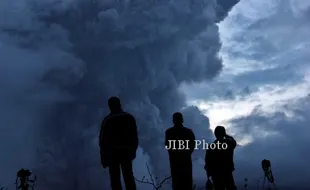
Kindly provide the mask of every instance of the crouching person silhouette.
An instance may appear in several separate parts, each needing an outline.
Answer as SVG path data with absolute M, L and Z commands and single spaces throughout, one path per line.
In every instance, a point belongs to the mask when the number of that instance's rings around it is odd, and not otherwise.
M 214 133 L 217 139 L 213 142 L 220 144 L 220 145 L 213 149 L 209 147 L 206 152 L 205 159 L 205 169 L 207 173 L 208 180 L 211 178 L 213 182 L 213 188 L 216 190 L 236 190 L 236 188 L 233 176 L 234 169 L 235 171 L 233 158 L 234 150 L 236 146 L 236 142 L 234 138 L 226 134 L 225 128 L 221 126 L 216 126 Z M 222 146 L 221 143 L 226 143 L 227 146 Z
M 172 183 L 172 190 L 192 190 L 193 186 L 192 171 L 192 160 L 191 156 L 195 148 L 195 136 L 191 129 L 187 128 L 183 126 L 183 117 L 181 113 L 178 112 L 173 114 L 173 120 L 174 126 L 166 130 L 165 137 L 165 141 L 166 149 L 168 150 L 170 163 Z
M 111 97 L 108 101 L 108 103 L 110 110 L 110 114 L 106 116 L 102 123 L 100 133 L 99 143 L 101 156 L 101 163 L 104 169 L 105 168 L 109 167 L 109 171 L 111 183 L 111 190 L 122 190 L 121 179 L 121 170 L 126 188 L 126 190 L 136 190 L 136 186 L 134 177 L 133 173 L 133 169 L 132 162 L 136 157 L 136 153 L 138 146 L 138 138 L 136 122 L 134 117 L 130 114 L 123 111 L 121 105 L 119 98 L 115 97 Z

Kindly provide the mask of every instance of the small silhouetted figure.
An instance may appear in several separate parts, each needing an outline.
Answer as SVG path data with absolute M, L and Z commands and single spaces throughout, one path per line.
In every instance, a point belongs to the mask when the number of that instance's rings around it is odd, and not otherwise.
M 119 98 L 115 97 L 112 97 L 108 100 L 108 104 L 111 112 L 103 121 L 101 127 L 99 142 L 101 157 L 101 163 L 104 168 L 109 167 L 109 171 L 111 183 L 112 190 L 122 190 L 121 179 L 121 170 L 125 182 L 126 190 L 136 190 L 136 186 L 134 177 L 133 172 L 133 168 L 132 163 L 136 156 L 136 151 L 138 147 L 138 139 L 137 128 L 135 119 L 132 115 L 128 113 L 123 111 L 121 105 Z
M 193 188 L 192 169 L 192 160 L 191 156 L 195 148 L 195 136 L 191 129 L 187 128 L 183 126 L 183 117 L 181 113 L 178 112 L 173 114 L 173 120 L 174 126 L 166 130 L 165 137 L 165 141 L 166 149 L 168 149 L 170 163 L 172 183 L 172 190 L 190 190 Z
M 208 179 L 211 177 L 213 184 L 213 188 L 216 190 L 236 190 L 236 188 L 233 176 L 234 169 L 235 171 L 233 158 L 234 154 L 234 150 L 236 146 L 236 142 L 234 138 L 226 134 L 226 129 L 222 126 L 217 126 L 214 132 L 216 139 L 214 142 L 220 144 L 220 146 L 218 146 L 214 149 L 208 148 L 206 152 L 205 159 L 205 169 L 207 173 Z M 225 146 L 221 146 L 222 142 L 227 144 L 227 149 Z

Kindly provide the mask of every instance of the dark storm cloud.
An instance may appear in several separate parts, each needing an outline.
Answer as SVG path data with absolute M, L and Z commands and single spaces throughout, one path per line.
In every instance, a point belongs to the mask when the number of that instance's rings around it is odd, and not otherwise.
M 251 179 L 253 185 L 255 185 L 255 181 L 262 177 L 262 171 L 260 163 L 262 159 L 267 159 L 271 160 L 274 173 L 277 185 L 284 188 L 293 186 L 297 189 L 300 187 L 306 188 L 310 187 L 308 180 L 310 176 L 310 170 L 308 170 L 310 165 L 309 161 L 310 157 L 309 140 L 309 111 L 310 100 L 308 96 L 307 98 L 302 99 L 295 105 L 288 107 L 284 107 L 282 111 L 266 116 L 262 115 L 259 110 L 246 117 L 235 119 L 233 122 L 234 128 L 240 131 L 240 134 L 249 134 L 254 137 L 254 142 L 251 143 L 243 147 L 239 147 L 236 152 L 236 175 L 239 179 L 239 181 L 246 177 Z M 290 117 L 286 116 L 287 111 L 293 112 L 294 116 Z M 266 136 L 260 136 L 264 133 L 270 134 Z
M 223 19 L 229 10 L 237 1 L 224 2 L 179 0 L 175 1 L 69 1 L 39 1 L 31 0 L 22 2 L 5 0 L 1 2 L 1 18 L 0 22 L 1 86 L 3 93 L 1 101 L 6 107 L 1 108 L 3 126 L 10 126 L 10 129 L 1 128 L 7 137 L 7 147 L 13 147 L 12 138 L 18 145 L 24 145 L 24 139 L 34 139 L 23 149 L 39 153 L 35 164 L 16 148 L 17 156 L 6 150 L 7 157 L 17 157 L 12 162 L 12 167 L 7 166 L 8 161 L 2 161 L 11 177 L 21 164 L 16 164 L 21 158 L 25 160 L 24 167 L 32 166 L 40 177 L 39 186 L 45 189 L 100 189 L 104 186 L 98 161 L 97 138 L 98 126 L 103 114 L 107 113 L 106 100 L 111 95 L 120 96 L 125 109 L 132 112 L 137 118 L 142 148 L 149 154 L 156 173 L 165 175 L 167 171 L 166 163 L 157 158 L 165 158 L 166 154 L 162 143 L 163 130 L 169 126 L 172 113 L 180 110 L 185 104 L 185 98 L 177 89 L 182 82 L 197 82 L 213 78 L 221 71 L 222 65 L 217 56 L 220 46 L 218 29 L 214 22 Z M 26 130 L 21 137 L 9 131 L 20 129 L 22 127 Z M 15 124 L 16 118 L 23 118 L 27 112 L 27 122 Z M 188 109 L 187 115 L 193 117 Z M 200 129 L 207 133 L 209 129 Z M 100 174 L 97 179 L 93 174 Z M 20 103 L 12 104 L 19 99 Z M 208 125 L 208 121 L 200 124 Z M 33 144 L 39 142 L 38 147 Z M 29 138 L 34 135 L 38 138 Z M 12 109 L 7 113 L 8 107 Z M 1 172 L 1 176 L 7 175 Z

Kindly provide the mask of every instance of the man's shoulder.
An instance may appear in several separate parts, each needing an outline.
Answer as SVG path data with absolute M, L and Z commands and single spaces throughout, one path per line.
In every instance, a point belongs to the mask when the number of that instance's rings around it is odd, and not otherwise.
M 128 117 L 133 118 L 134 118 L 133 114 L 132 114 L 128 112 L 122 112 L 122 114 Z
M 128 122 L 135 122 L 136 121 L 135 118 L 131 113 L 127 112 L 122 112 L 122 114 L 121 112 L 119 116 L 123 118 Z
M 106 123 L 110 121 L 112 119 L 120 115 L 116 113 L 111 113 L 107 115 L 104 117 L 104 118 L 102 123 Z
M 217 143 L 224 144 L 222 143 L 231 144 L 230 142 L 232 141 L 230 140 L 224 139 L 218 140 L 220 139 L 216 139 L 216 141 L 215 139 L 213 143 L 215 144 Z
M 186 134 L 190 135 L 194 134 L 193 130 L 187 127 L 183 127 L 182 130 L 184 134 Z
M 174 131 L 174 127 L 170 127 L 167 129 L 166 130 L 165 132 L 167 133 L 165 134 L 170 133 Z
M 189 128 L 184 126 L 183 129 L 184 130 L 188 132 L 191 132 L 192 134 L 193 130 Z
M 105 122 L 110 118 L 111 114 L 109 114 L 105 116 L 102 121 L 104 123 Z
M 174 133 L 179 133 L 183 134 L 181 133 L 186 134 L 193 133 L 192 129 L 185 127 L 179 128 L 173 127 L 169 127 L 171 128 L 166 129 L 166 134 L 169 133 L 167 134 Z
M 236 142 L 236 140 L 232 137 L 228 136 L 230 137 L 225 138 L 225 142 L 228 143 L 230 143 L 235 144 Z
M 124 111 L 117 113 L 111 113 L 105 117 L 107 118 L 105 119 L 109 119 L 119 117 L 126 117 L 133 118 L 135 117 L 131 114 L 127 112 L 122 112 Z

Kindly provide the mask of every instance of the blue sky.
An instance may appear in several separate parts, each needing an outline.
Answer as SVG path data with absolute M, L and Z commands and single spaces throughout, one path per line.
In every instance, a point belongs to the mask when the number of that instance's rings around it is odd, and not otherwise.
M 182 89 L 187 95 L 189 105 L 196 105 L 209 117 L 211 129 L 218 125 L 223 125 L 227 127 L 230 133 L 235 135 L 241 145 L 236 156 L 237 165 L 241 166 L 253 171 L 259 171 L 260 159 L 269 158 L 275 165 L 276 174 L 281 185 L 296 184 L 296 189 L 299 184 L 307 184 L 306 180 L 310 175 L 309 170 L 304 170 L 303 166 L 310 165 L 305 159 L 309 151 L 309 136 L 299 134 L 309 132 L 309 126 L 304 124 L 309 122 L 309 109 L 305 106 L 309 104 L 310 84 L 310 27 L 309 13 L 310 1 L 305 0 L 291 1 L 267 1 L 243 0 L 235 6 L 226 19 L 219 24 L 222 47 L 219 54 L 222 58 L 224 66 L 220 75 L 210 82 L 183 85 Z M 290 171 L 298 175 L 299 170 L 303 170 L 305 177 L 295 178 L 290 175 Z M 238 177 L 247 176 L 249 172 L 237 170 Z M 304 164 L 300 165 L 293 165 L 292 160 Z M 257 176 L 252 178 L 259 178 L 259 173 Z M 291 168 L 286 170 L 282 168 Z
M 308 95 L 310 86 L 309 83 L 310 58 L 309 54 L 310 40 L 308 32 L 310 28 L 307 18 L 301 16 L 304 10 L 294 6 L 289 2 L 283 5 L 277 5 L 275 1 L 242 1 L 236 5 L 225 20 L 219 24 L 222 47 L 219 54 L 223 59 L 224 68 L 218 77 L 211 82 L 187 85 L 183 88 L 188 97 L 190 104 L 194 104 L 198 106 L 207 113 L 213 125 L 228 124 L 230 119 L 250 114 L 256 106 L 261 106 L 262 110 L 267 113 L 278 111 L 284 105 L 289 104 Z M 287 11 L 284 11 L 280 6 L 286 7 Z M 305 1 L 293 1 L 299 2 L 298 6 Z

